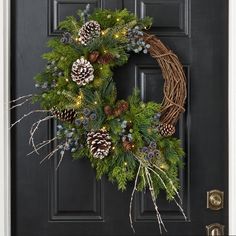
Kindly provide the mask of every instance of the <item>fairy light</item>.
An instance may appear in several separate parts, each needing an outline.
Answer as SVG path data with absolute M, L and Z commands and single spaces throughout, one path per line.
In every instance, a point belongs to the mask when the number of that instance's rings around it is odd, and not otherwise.
M 112 150 L 115 150 L 115 147 L 113 145 Z
M 132 147 L 133 148 L 136 146 L 133 144 Z
M 129 164 L 126 162 L 124 162 L 124 165 L 127 166 Z
M 97 101 L 95 101 L 94 104 L 97 105 Z
M 117 34 L 115 34 L 115 38 L 119 38 L 119 35 Z
M 68 78 L 65 79 L 67 83 L 69 80 Z
M 116 21 L 119 22 L 120 20 L 120 18 L 117 18 Z
M 105 35 L 105 31 L 101 31 L 101 34 L 104 35 Z
M 82 101 L 82 96 L 80 94 L 77 98 L 76 104 L 79 106 L 81 105 Z

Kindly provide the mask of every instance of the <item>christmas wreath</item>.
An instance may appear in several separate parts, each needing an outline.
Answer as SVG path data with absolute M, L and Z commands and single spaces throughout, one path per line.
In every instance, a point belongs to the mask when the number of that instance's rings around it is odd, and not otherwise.
M 149 34 L 147 30 L 151 27 L 151 19 L 147 17 L 143 19 L 139 19 L 133 14 L 124 9 L 115 11 L 96 9 L 90 16 L 88 4 L 85 10 L 78 12 L 78 18 L 70 16 L 60 23 L 60 27 L 64 32 L 61 38 L 53 38 L 47 43 L 52 50 L 42 55 L 48 62 L 44 71 L 35 77 L 36 86 L 39 90 L 38 94 L 23 96 L 11 102 L 18 102 L 12 108 L 23 105 L 28 101 L 39 102 L 42 109 L 31 111 L 15 122 L 13 126 L 29 115 L 36 112 L 46 113 L 47 115 L 33 124 L 30 130 L 30 141 L 34 150 L 29 154 L 39 153 L 40 149 L 53 142 L 57 143 L 56 148 L 49 153 L 42 161 L 49 159 L 59 152 L 60 157 L 58 167 L 62 161 L 66 151 L 70 151 L 74 159 L 83 158 L 88 158 L 96 172 L 98 180 L 105 174 L 110 181 L 117 183 L 118 189 L 125 190 L 128 182 L 134 181 L 134 187 L 131 195 L 129 216 L 131 226 L 133 230 L 132 211 L 132 203 L 135 191 L 142 191 L 149 188 L 160 230 L 165 227 L 159 212 L 156 201 L 160 190 L 165 190 L 168 201 L 173 199 L 185 217 L 178 192 L 179 186 L 178 171 L 182 164 L 183 151 L 181 147 L 181 141 L 171 136 L 175 133 L 175 125 L 180 115 L 184 110 L 184 105 L 186 94 L 185 74 L 177 56 L 170 50 L 155 36 Z M 164 97 L 161 104 L 150 101 L 145 103 L 140 98 L 139 92 L 136 88 L 126 100 L 118 100 L 116 86 L 112 78 L 114 69 L 127 63 L 129 55 L 133 53 L 148 53 L 156 60 L 162 71 L 164 82 Z M 34 136 L 41 123 L 55 118 L 58 122 L 56 135 L 51 139 L 35 145 Z

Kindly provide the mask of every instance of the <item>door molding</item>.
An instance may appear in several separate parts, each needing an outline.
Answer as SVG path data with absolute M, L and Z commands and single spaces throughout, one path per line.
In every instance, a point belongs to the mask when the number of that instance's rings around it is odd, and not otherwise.
M 11 236 L 11 221 L 10 212 L 11 207 L 10 203 L 11 197 L 10 162 L 10 147 L 9 122 L 10 118 L 9 113 L 10 65 L 10 0 L 4 0 L 0 2 L 0 82 L 0 155 L 0 210 L 0 222 L 5 222 L 0 225 L 0 236 Z M 229 235 L 236 235 L 236 224 L 234 223 L 236 219 L 236 184 L 236 144 L 236 101 L 235 97 L 236 91 L 236 46 L 235 44 L 236 40 L 236 25 L 232 23 L 236 21 L 236 15 L 233 13 L 236 12 L 236 0 L 229 0 L 229 101 L 229 175 Z

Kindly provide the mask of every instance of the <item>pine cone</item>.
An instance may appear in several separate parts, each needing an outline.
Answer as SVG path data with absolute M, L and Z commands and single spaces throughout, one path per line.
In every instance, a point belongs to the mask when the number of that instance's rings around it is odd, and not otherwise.
M 108 105 L 104 107 L 104 112 L 107 116 L 111 116 L 113 114 L 113 110 L 111 106 Z
M 108 131 L 102 130 L 98 130 L 100 131 L 92 131 L 87 134 L 87 143 L 89 147 L 90 151 L 90 153 L 94 156 L 92 157 L 102 159 L 108 155 L 111 148 L 111 138 L 107 132 Z
M 71 123 L 75 120 L 77 114 L 75 110 L 73 109 L 67 109 L 59 110 L 55 107 L 54 106 L 51 110 L 52 115 L 58 119 L 62 121 L 72 122 Z
M 83 86 L 92 81 L 93 81 L 94 77 L 94 69 L 90 62 L 85 59 L 83 58 L 85 57 L 80 57 L 82 58 L 78 59 L 73 63 L 72 68 L 71 76 L 72 80 L 76 82 L 76 83 L 81 86 L 82 84 Z
M 69 44 L 73 42 L 73 40 L 70 33 L 68 32 L 64 32 L 60 40 L 60 42 L 65 44 Z
M 79 31 L 79 42 L 80 40 L 81 44 L 86 45 L 92 41 L 95 38 L 100 36 L 101 29 L 99 23 L 95 21 L 88 21 L 83 25 Z
M 88 57 L 88 60 L 92 63 L 96 62 L 96 61 L 99 56 L 99 52 L 98 51 L 94 51 L 90 53 Z
M 98 63 L 102 64 L 106 64 L 110 63 L 113 59 L 114 58 L 112 54 L 108 53 L 106 54 L 105 54 L 99 57 L 98 59 Z
M 129 106 L 128 102 L 124 101 L 120 101 L 117 105 L 118 105 L 118 109 L 122 110 L 124 112 L 128 110 Z
M 122 141 L 124 142 L 122 143 L 125 150 L 128 151 L 132 150 L 133 146 L 133 143 L 129 141 L 125 140 L 126 141 Z
M 172 136 L 175 132 L 175 128 L 172 124 L 168 124 L 164 123 L 163 124 L 159 124 L 159 125 L 158 129 L 161 136 L 166 137 Z

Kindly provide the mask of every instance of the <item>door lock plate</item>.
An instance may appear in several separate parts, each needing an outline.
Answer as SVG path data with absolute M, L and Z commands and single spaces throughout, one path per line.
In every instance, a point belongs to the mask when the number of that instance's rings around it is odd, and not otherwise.
M 224 192 L 223 192 L 219 190 L 212 190 L 207 192 L 207 208 L 208 208 L 212 210 L 218 210 L 223 209 L 224 203 Z

